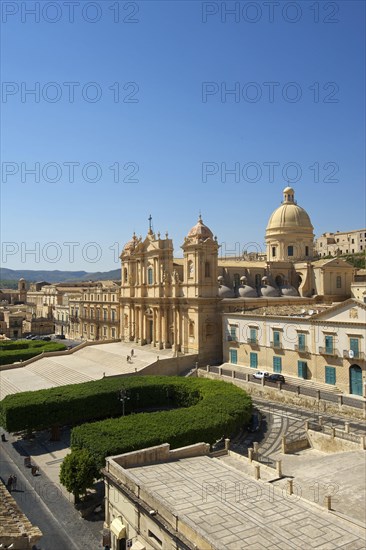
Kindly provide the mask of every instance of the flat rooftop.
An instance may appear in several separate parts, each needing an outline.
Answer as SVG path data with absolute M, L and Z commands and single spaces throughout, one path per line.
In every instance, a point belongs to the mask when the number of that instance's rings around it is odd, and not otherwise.
M 252 550 L 266 549 L 277 550 L 306 548 L 327 550 L 344 549 L 360 550 L 365 548 L 365 530 L 358 524 L 327 510 L 323 507 L 307 502 L 295 495 L 289 496 L 285 490 L 262 481 L 257 481 L 221 460 L 207 456 L 198 456 L 179 460 L 150 464 L 124 469 L 124 474 L 134 482 L 149 492 L 154 499 L 186 523 L 204 538 L 213 548 L 235 550 L 250 548 Z

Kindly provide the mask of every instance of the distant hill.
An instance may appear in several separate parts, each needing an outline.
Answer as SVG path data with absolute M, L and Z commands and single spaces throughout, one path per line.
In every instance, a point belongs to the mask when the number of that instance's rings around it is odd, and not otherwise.
M 13 270 L 6 268 L 0 268 L 0 288 L 8 288 L 13 280 L 17 282 L 20 278 L 24 278 L 28 282 L 46 281 L 50 283 L 65 282 L 78 282 L 85 281 L 108 280 L 119 280 L 121 275 L 121 270 L 118 269 L 106 272 L 95 272 L 95 273 L 83 271 L 62 271 L 56 270 L 52 271 L 44 270 Z

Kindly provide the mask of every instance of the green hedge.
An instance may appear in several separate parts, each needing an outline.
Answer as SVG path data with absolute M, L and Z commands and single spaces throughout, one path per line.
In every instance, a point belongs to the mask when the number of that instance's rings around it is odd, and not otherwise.
M 168 442 L 175 448 L 203 441 L 211 443 L 223 436 L 230 436 L 242 426 L 249 422 L 251 411 L 251 399 L 244 391 L 229 383 L 204 379 L 195 379 L 169 378 L 166 384 L 177 389 L 181 397 L 185 394 L 182 402 L 189 404 L 188 408 L 150 413 L 141 413 L 82 425 L 73 429 L 71 436 L 71 450 L 87 449 L 94 459 L 97 468 L 103 467 L 106 456 L 119 454 Z M 155 383 L 153 380 L 151 389 L 155 392 L 155 384 L 161 384 L 157 376 Z M 138 379 L 134 378 L 132 383 L 138 384 Z M 135 385 L 130 386 L 132 392 Z
M 106 456 L 121 453 L 167 442 L 174 448 L 202 441 L 211 443 L 222 436 L 230 435 L 249 420 L 251 412 L 251 399 L 244 391 L 229 383 L 207 379 L 155 376 L 131 376 L 122 378 L 106 378 L 90 382 L 10 395 L 6 396 L 0 403 L 1 423 L 9 433 L 27 429 L 44 429 L 56 424 L 79 424 L 100 419 L 107 419 L 76 427 L 72 430 L 71 441 L 72 449 L 86 448 L 93 457 L 98 468 L 102 467 Z M 122 417 L 122 404 L 119 399 L 119 391 L 121 387 L 125 389 L 129 398 L 125 403 L 126 416 Z M 173 410 L 154 412 L 139 412 L 142 410 L 163 409 L 168 407 Z
M 178 406 L 189 406 L 193 403 L 194 393 L 187 394 L 183 391 L 181 386 L 173 386 L 169 377 L 129 377 L 125 378 L 105 378 L 95 381 L 9 395 L 0 402 L 0 410 L 2 425 L 10 432 L 18 431 L 26 429 L 35 430 L 44 429 L 56 424 L 64 425 L 68 423 L 72 425 L 122 415 L 122 405 L 118 398 L 118 393 L 122 386 L 128 390 L 130 399 L 126 401 L 125 408 L 127 414 L 139 408 L 168 407 L 174 403 Z M 156 380 L 152 386 L 152 379 Z
M 18 361 L 24 361 L 34 357 L 43 352 L 61 351 L 66 349 L 66 345 L 59 343 L 36 340 L 34 341 L 20 341 L 16 342 L 12 341 L 8 342 L 1 342 L 0 347 L 0 365 L 11 364 Z

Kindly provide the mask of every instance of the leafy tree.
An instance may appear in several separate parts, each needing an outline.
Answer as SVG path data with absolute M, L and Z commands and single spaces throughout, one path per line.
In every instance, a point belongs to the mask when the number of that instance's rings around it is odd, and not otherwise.
M 61 466 L 60 475 L 60 481 L 70 493 L 74 495 L 76 505 L 80 500 L 80 495 L 85 495 L 88 488 L 92 487 L 94 480 L 101 476 L 95 466 L 95 463 L 88 451 L 84 449 L 73 451 L 65 457 Z

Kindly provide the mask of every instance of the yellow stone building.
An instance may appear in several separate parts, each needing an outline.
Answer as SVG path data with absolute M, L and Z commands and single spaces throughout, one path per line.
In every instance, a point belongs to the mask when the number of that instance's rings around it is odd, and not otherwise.
M 257 305 L 250 309 L 239 313 L 225 313 L 223 327 L 224 361 L 251 368 L 311 380 L 336 387 L 342 392 L 357 395 L 364 395 L 366 383 L 365 341 L 366 329 L 366 304 L 354 299 L 350 299 L 332 306 L 316 305 L 312 308 L 300 306 L 274 306 L 261 307 Z

